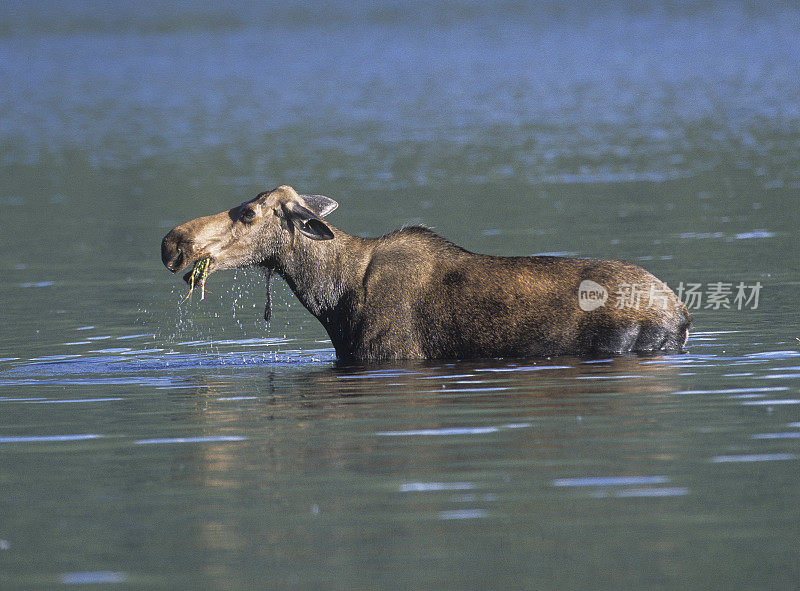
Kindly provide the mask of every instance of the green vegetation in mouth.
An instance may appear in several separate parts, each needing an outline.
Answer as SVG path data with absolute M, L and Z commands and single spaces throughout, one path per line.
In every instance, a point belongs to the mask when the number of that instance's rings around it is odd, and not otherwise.
M 181 302 L 182 303 L 186 301 L 191 295 L 196 285 L 199 285 L 201 290 L 201 300 L 204 300 L 204 287 L 211 261 L 210 256 L 196 260 L 190 273 L 189 280 L 190 287 L 186 295 Z

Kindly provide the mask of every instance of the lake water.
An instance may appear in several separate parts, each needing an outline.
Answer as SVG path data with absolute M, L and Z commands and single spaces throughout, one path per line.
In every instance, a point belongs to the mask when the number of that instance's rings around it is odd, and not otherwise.
M 205 3 L 7 2 L 0 8 L 0 322 L 0 589 L 41 589 L 98 586 L 137 589 L 795 589 L 800 579 L 800 333 L 794 321 L 800 285 L 796 252 L 800 185 L 800 10 L 791 3 L 604 3 L 566 8 L 557 3 L 383 2 L 360 6 L 239 2 L 214 9 Z M 509 360 L 338 367 L 325 332 L 278 281 L 272 325 L 263 326 L 264 286 L 256 272 L 214 274 L 205 295 L 179 305 L 186 287 L 160 265 L 159 240 L 176 223 L 228 208 L 282 182 L 340 201 L 331 223 L 354 234 L 379 235 L 407 223 L 424 223 L 471 251 L 515 255 L 546 253 L 624 259 L 640 264 L 689 297 L 695 323 L 686 354 L 659 358 Z

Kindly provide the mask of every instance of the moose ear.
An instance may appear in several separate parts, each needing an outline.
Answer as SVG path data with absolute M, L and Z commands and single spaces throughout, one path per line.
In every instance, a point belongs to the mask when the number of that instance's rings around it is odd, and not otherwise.
M 301 234 L 311 239 L 318 240 L 326 240 L 333 239 L 334 235 L 326 223 L 321 220 L 315 213 L 296 202 L 292 201 L 284 206 L 284 210 L 287 218 Z
M 326 216 L 332 212 L 338 207 L 338 203 L 332 199 L 322 195 L 300 195 L 300 197 L 303 201 L 308 209 L 314 212 L 317 216 L 321 218 Z

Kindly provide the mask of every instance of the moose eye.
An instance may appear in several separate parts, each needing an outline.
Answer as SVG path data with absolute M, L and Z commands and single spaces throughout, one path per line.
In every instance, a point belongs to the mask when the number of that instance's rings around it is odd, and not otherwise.
M 256 212 L 251 208 L 243 208 L 240 213 L 240 219 L 247 222 L 250 222 L 254 220 L 256 216 Z

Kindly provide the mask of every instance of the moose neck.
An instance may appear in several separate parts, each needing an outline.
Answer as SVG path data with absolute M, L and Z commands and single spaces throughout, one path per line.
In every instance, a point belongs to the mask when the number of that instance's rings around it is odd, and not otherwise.
M 295 233 L 292 243 L 275 261 L 275 269 L 285 279 L 292 290 L 301 302 L 313 315 L 322 320 L 338 305 L 343 295 L 359 284 L 368 258 L 367 241 L 347 234 L 331 226 L 335 238 L 328 240 L 313 240 Z

